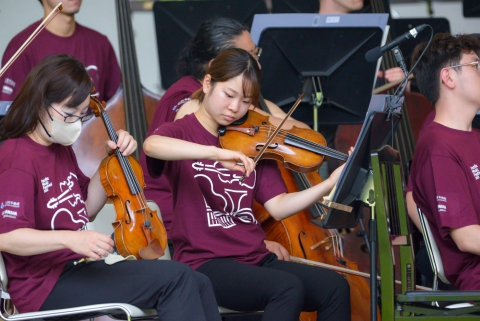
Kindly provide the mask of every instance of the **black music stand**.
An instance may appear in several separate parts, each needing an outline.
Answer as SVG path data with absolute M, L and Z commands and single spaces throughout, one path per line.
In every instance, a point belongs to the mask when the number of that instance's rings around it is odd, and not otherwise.
M 302 1 L 294 0 L 272 0 L 272 13 L 318 13 L 319 9 L 319 0 L 300 0 Z
M 329 197 L 324 198 L 323 204 L 327 209 L 327 214 L 323 217 L 313 219 L 314 223 L 325 228 L 346 228 L 353 227 L 357 224 L 364 206 L 369 205 L 371 209 L 371 217 L 369 223 L 370 240 L 365 236 L 370 251 L 370 285 L 371 291 L 370 304 L 371 320 L 377 320 L 377 283 L 376 279 L 377 271 L 377 227 L 375 213 L 373 206 L 375 206 L 375 198 L 370 160 L 371 151 L 375 150 L 386 144 L 393 146 L 392 139 L 401 115 L 397 113 L 391 113 L 385 112 L 389 106 L 388 99 L 397 100 L 396 97 L 385 95 L 373 95 L 360 133 L 352 153 L 349 157 L 334 190 Z M 397 99 L 399 104 L 403 103 L 403 97 Z
M 313 222 L 323 228 L 353 228 L 357 224 L 364 205 L 368 203 L 367 199 L 370 195 L 365 195 L 365 186 L 369 189 L 370 159 L 370 152 L 386 144 L 393 146 L 392 138 L 400 117 L 399 113 L 395 113 L 388 118 L 388 113 L 385 112 L 387 105 L 387 99 L 393 96 L 385 95 L 373 95 L 360 133 L 354 148 L 353 152 L 348 159 L 336 185 L 335 189 L 329 196 L 325 198 L 324 204 L 327 209 L 327 214 L 323 217 L 316 218 Z M 402 96 L 400 102 L 404 101 Z
M 478 0 L 463 0 L 462 2 L 463 12 L 463 16 L 468 18 L 471 17 L 480 17 L 480 4 Z
M 162 87 L 167 89 L 180 78 L 175 69 L 176 62 L 181 51 L 191 39 L 195 36 L 198 26 L 206 19 L 217 16 L 234 18 L 250 27 L 255 14 L 267 12 L 264 2 L 259 0 L 197 0 L 195 1 L 155 1 L 153 8 L 155 23 Z
M 263 49 L 260 61 L 262 68 L 262 95 L 275 103 L 284 110 L 288 111 L 299 95 L 304 92 L 305 97 L 297 108 L 293 117 L 315 128 L 317 124 L 329 125 L 362 123 L 369 103 L 377 70 L 376 64 L 365 64 L 364 54 L 373 47 L 380 46 L 388 14 L 323 15 L 317 14 L 271 14 L 269 15 L 256 15 L 251 32 L 253 40 Z M 318 96 L 323 96 L 323 101 L 319 107 Z

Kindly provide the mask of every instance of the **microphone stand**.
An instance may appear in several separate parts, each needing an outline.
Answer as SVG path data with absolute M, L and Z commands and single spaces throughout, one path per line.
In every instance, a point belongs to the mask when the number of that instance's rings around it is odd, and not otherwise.
M 386 120 L 389 120 L 395 110 L 403 107 L 403 102 L 401 99 L 407 86 L 408 80 L 408 75 L 409 73 L 405 64 L 403 55 L 401 51 L 397 45 L 392 50 L 399 66 L 404 73 L 405 77 L 404 82 L 400 84 L 401 87 L 399 92 L 394 95 L 386 97 L 386 101 L 387 109 L 386 107 L 387 115 Z
M 399 85 L 402 86 L 398 93 L 391 95 L 387 95 L 385 99 L 387 116 L 384 120 L 389 121 L 395 110 L 403 107 L 403 101 L 402 97 L 406 88 L 408 81 L 408 71 L 401 51 L 398 46 L 398 45 L 392 49 L 398 64 L 404 73 L 405 77 L 404 81 Z M 374 276 L 377 275 L 377 226 L 375 208 L 374 188 L 367 188 L 368 193 L 364 201 L 371 207 L 371 215 L 369 223 L 370 235 L 370 275 Z M 370 304 L 371 321 L 377 321 L 377 300 L 376 296 L 377 294 L 377 280 L 373 277 L 370 280 L 371 293 Z

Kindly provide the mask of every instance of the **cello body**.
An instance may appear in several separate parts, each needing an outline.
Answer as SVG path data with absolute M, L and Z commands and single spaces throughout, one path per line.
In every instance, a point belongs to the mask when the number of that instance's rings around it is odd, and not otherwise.
M 347 267 L 351 269 L 357 269 L 355 264 L 347 260 L 337 252 L 337 244 L 338 238 L 329 236 L 329 232 L 312 223 L 311 219 L 318 216 L 322 213 L 322 208 L 318 203 L 310 208 L 310 211 L 305 210 L 281 221 L 277 221 L 272 218 L 262 205 L 255 202 L 253 212 L 257 220 L 266 234 L 266 239 L 272 241 L 278 242 L 289 251 L 290 255 L 310 260 L 337 266 Z M 370 289 L 368 284 L 364 278 L 344 274 L 350 286 L 351 306 L 351 310 L 352 320 L 357 321 L 370 320 Z M 318 172 L 314 171 L 307 174 L 297 173 L 292 172 L 282 166 L 279 166 L 281 174 L 287 187 L 289 193 L 298 191 L 320 183 L 322 180 Z M 300 321 L 305 321 L 316 320 L 316 312 L 302 312 L 300 316 Z M 268 107 L 261 96 L 259 102 L 260 108 L 269 113 Z M 312 246 L 323 242 L 323 246 L 317 246 L 312 250 Z
M 260 223 L 267 236 L 268 240 L 277 242 L 281 244 L 289 251 L 290 255 L 336 266 L 358 270 L 356 264 L 337 253 L 335 236 L 330 235 L 328 231 L 316 225 L 311 222 L 312 217 L 309 211 L 305 210 L 281 221 L 277 221 L 272 218 L 261 205 L 255 204 L 254 211 L 255 217 Z M 370 310 L 369 306 L 370 290 L 369 286 L 364 278 L 348 274 L 344 275 L 350 287 L 351 309 L 352 320 L 357 321 L 365 321 L 370 320 Z M 299 191 L 295 181 L 294 174 L 286 169 L 280 168 L 281 173 L 287 186 L 289 193 Z M 317 184 L 321 182 L 321 178 L 316 171 L 305 175 L 311 184 Z M 300 321 L 305 321 L 316 320 L 316 312 L 301 312 Z M 323 244 L 312 250 L 311 248 L 319 243 Z

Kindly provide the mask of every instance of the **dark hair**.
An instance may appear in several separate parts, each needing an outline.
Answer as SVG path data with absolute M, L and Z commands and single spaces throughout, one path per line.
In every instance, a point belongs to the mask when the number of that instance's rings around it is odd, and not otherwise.
M 480 54 L 480 42 L 474 35 L 451 35 L 447 33 L 439 33 L 434 35 L 430 45 L 422 56 L 413 72 L 421 93 L 428 99 L 434 107 L 440 96 L 440 71 L 445 67 L 451 66 L 459 64 L 463 54 L 475 53 Z M 427 42 L 417 45 L 412 55 L 412 65 L 416 62 L 426 46 Z M 456 72 L 461 72 L 461 68 L 456 68 Z
M 59 103 L 70 97 L 66 105 L 68 107 L 75 107 L 81 104 L 89 95 L 93 87 L 91 79 L 82 63 L 72 56 L 62 54 L 48 56 L 41 60 L 29 73 L 18 94 L 12 103 L 6 115 L 0 124 L 0 140 L 2 141 L 8 138 L 17 138 L 29 133 L 35 129 L 39 121 L 46 111 L 49 106 L 53 103 Z
M 243 94 L 252 98 L 252 104 L 257 105 L 260 92 L 260 71 L 258 63 L 252 55 L 243 49 L 235 48 L 230 48 L 220 53 L 212 62 L 207 71 L 207 72 L 211 77 L 212 90 L 217 83 L 224 82 L 243 74 Z M 201 103 L 205 96 L 202 88 L 201 88 L 191 95 L 193 99 L 198 99 Z
M 179 75 L 184 76 L 189 75 L 201 80 L 204 76 L 209 62 L 213 59 L 221 52 L 226 49 L 235 47 L 235 38 L 239 37 L 244 31 L 248 31 L 247 27 L 234 19 L 221 17 L 214 17 L 203 22 L 199 27 L 195 36 L 181 52 L 177 65 L 177 71 Z

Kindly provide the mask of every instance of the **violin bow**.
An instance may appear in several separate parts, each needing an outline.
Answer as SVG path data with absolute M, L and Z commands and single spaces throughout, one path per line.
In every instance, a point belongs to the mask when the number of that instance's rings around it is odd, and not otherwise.
M 35 38 L 56 16 L 62 9 L 62 3 L 60 2 L 50 13 L 35 30 L 24 43 L 15 53 L 10 59 L 0 70 L 0 77 L 3 75 L 10 66 L 18 57 L 24 50 Z
M 346 268 L 334 266 L 332 265 L 320 262 L 304 259 L 298 257 L 290 256 L 291 261 L 297 263 L 324 268 L 335 271 L 349 274 L 366 278 L 370 278 L 370 274 Z M 416 289 L 421 290 L 427 291 L 431 291 L 433 289 L 419 285 L 415 285 Z M 397 280 L 394 280 L 395 284 L 401 284 L 401 281 Z M 377 276 L 377 280 L 381 280 L 381 276 Z
M 299 97 L 295 103 L 291 108 L 285 117 L 265 143 L 261 150 L 257 154 L 254 159 L 254 163 L 257 164 L 258 161 L 264 153 L 278 133 L 286 121 L 297 107 L 301 101 L 304 95 L 303 92 Z M 240 182 L 241 184 L 246 177 L 246 174 L 245 174 L 240 178 Z

